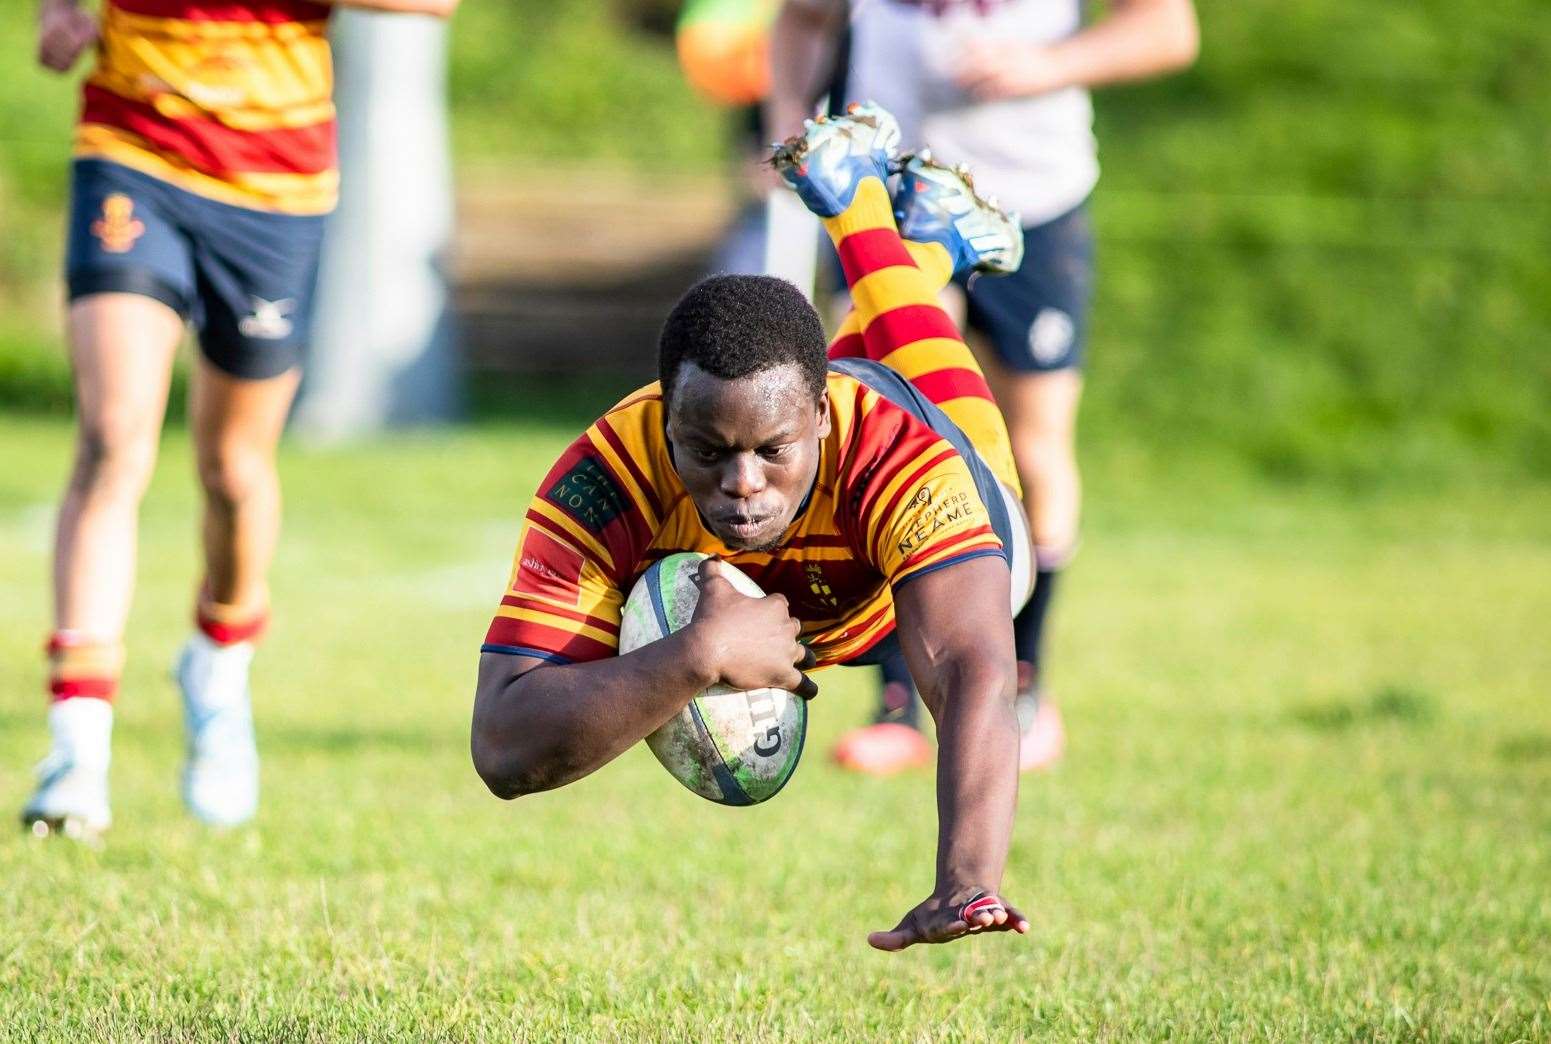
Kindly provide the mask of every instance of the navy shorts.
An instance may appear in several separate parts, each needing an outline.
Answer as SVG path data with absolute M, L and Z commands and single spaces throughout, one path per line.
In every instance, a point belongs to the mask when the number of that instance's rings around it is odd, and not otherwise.
M 1024 230 L 1025 256 L 1019 271 L 1005 276 L 980 276 L 967 283 L 967 326 L 985 337 L 1004 367 L 1016 373 L 1041 373 L 1081 367 L 1093 277 L 1093 237 L 1086 205 L 1082 205 L 1049 222 Z
M 218 369 L 238 378 L 261 379 L 277 376 L 299 365 L 308 334 L 325 217 L 283 214 L 240 207 L 211 200 L 125 166 L 101 159 L 82 159 L 73 163 L 66 269 L 70 300 L 105 291 L 134 293 L 159 300 L 196 326 L 201 351 Z

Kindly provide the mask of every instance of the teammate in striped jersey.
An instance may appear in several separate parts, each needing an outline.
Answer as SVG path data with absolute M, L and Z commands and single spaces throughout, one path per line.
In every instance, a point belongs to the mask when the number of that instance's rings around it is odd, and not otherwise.
M 80 422 L 76 460 L 59 516 L 54 576 L 55 630 L 49 641 L 52 747 L 22 821 L 35 833 L 95 834 L 110 825 L 107 780 L 112 713 L 123 657 L 121 638 L 131 599 L 138 505 L 154 461 L 176 347 L 188 321 L 196 326 L 200 351 L 193 370 L 191 423 L 204 495 L 204 573 L 195 614 L 197 627 L 180 655 L 177 672 L 190 736 L 183 790 L 191 811 L 213 825 L 242 823 L 256 810 L 258 777 L 249 706 L 248 665 L 268 614 L 266 574 L 279 529 L 279 494 L 273 452 L 299 379 L 299 354 L 306 340 L 324 218 L 333 207 L 338 184 L 330 51 L 326 35 L 331 4 L 301 0 L 103 0 L 97 15 L 73 0 L 40 0 L 39 60 L 63 73 L 93 44 L 98 58 L 86 81 L 75 139 L 67 261 L 68 331 Z M 362 8 L 447 15 L 457 0 L 338 0 Z
M 1032 589 L 1031 550 L 1005 427 L 973 358 L 935 297 L 957 269 L 1015 270 L 1022 251 L 1016 222 L 978 198 L 962 175 L 915 158 L 904 164 L 901 191 L 892 201 L 886 186 L 899 130 L 887 112 L 861 105 L 846 117 L 815 124 L 777 151 L 776 166 L 824 222 L 837 247 L 857 308 L 827 352 L 818 315 L 791 284 L 764 276 L 715 276 L 690 290 L 666 320 L 659 347 L 659 381 L 619 402 L 569 447 L 543 481 L 524 519 L 510 582 L 483 644 L 472 728 L 475 766 L 495 794 L 507 798 L 564 785 L 599 768 L 668 720 L 706 685 L 780 686 L 810 697 L 818 691 L 805 670 L 832 664 L 875 663 L 895 647 L 903 650 L 938 725 L 940 837 L 936 888 L 894 928 L 868 937 L 881 950 L 945 941 L 979 930 L 1027 931 L 1026 919 L 997 898 L 1016 802 L 1019 749 L 1011 617 Z M 624 656 L 616 654 L 622 603 L 634 580 L 654 559 L 682 550 L 707 552 L 697 613 L 687 628 Z M 769 593 L 762 599 L 742 598 L 721 575 L 722 560 L 737 565 Z

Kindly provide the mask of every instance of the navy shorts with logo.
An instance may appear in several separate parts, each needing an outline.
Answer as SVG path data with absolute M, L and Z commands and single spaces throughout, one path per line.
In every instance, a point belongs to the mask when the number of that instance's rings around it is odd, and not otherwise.
M 1024 230 L 1025 256 L 1019 271 L 1005 276 L 977 276 L 967 284 L 967 326 L 985 336 L 1004 366 L 1015 373 L 1040 373 L 1081 367 L 1093 277 L 1094 244 L 1089 216 L 1085 204 L 1049 222 Z
M 271 378 L 298 366 L 307 339 L 325 217 L 286 214 L 239 207 L 208 199 L 122 165 L 101 159 L 80 159 L 73 163 L 66 269 L 70 300 L 102 292 L 132 292 L 163 302 L 195 325 L 201 350 L 213 365 L 232 376 L 249 379 Z

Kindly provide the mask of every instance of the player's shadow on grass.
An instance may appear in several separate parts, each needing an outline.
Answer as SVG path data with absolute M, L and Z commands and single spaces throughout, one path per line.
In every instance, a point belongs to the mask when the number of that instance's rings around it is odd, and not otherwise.
M 1508 763 L 1521 764 L 1543 761 L 1551 761 L 1551 736 L 1543 733 L 1524 733 L 1504 740 L 1498 745 L 1497 752 L 1500 759 Z
M 314 751 L 332 754 L 346 754 L 371 751 L 388 751 L 412 753 L 441 752 L 452 750 L 466 750 L 468 742 L 467 734 L 435 730 L 417 730 L 410 727 L 392 728 L 321 728 L 285 724 L 276 726 L 261 727 L 260 743 L 264 750 L 273 752 Z
M 1437 716 L 1436 700 L 1427 693 L 1402 685 L 1385 685 L 1366 696 L 1332 700 L 1309 704 L 1292 709 L 1289 716 L 1300 725 L 1321 731 L 1338 732 L 1368 725 L 1390 722 L 1413 727 L 1426 726 Z
M 42 722 L 41 716 L 35 713 L 25 715 L 0 711 L 0 732 L 18 731 L 27 728 L 39 727 Z

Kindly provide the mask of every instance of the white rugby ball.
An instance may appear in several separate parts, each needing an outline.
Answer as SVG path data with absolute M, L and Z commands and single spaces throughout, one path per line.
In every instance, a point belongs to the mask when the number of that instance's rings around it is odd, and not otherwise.
M 650 749 L 669 773 L 698 795 L 725 805 L 752 805 L 769 799 L 783 787 L 797 767 L 806 736 L 807 703 L 787 690 L 776 688 L 739 690 L 718 683 L 698 693 L 679 714 L 645 739 Z M 694 580 L 705 554 L 680 551 L 653 563 L 635 584 L 622 610 L 619 652 L 623 655 L 686 626 L 692 618 L 700 594 Z M 724 573 L 741 595 L 763 597 L 758 584 L 729 564 Z

